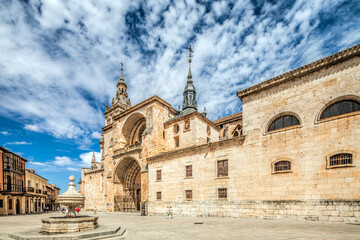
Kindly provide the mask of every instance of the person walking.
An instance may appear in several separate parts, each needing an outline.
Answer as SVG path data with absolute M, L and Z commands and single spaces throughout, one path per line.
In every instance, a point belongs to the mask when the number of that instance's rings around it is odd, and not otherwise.
M 96 214 L 96 206 L 94 206 L 94 214 Z
M 76 211 L 76 216 L 78 216 L 80 211 L 80 208 L 78 206 L 75 211 Z

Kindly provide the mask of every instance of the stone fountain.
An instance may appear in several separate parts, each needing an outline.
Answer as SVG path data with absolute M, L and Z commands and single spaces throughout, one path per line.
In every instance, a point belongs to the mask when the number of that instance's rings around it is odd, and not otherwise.
M 84 216 L 76 216 L 75 209 L 79 207 L 84 204 L 85 197 L 78 193 L 75 187 L 75 178 L 72 174 L 69 178 L 70 181 L 68 189 L 66 192 L 58 196 L 58 202 L 69 210 L 65 217 L 51 217 L 42 219 L 42 227 L 40 232 L 48 234 L 68 233 L 73 232 L 77 232 L 91 230 L 95 229 L 99 227 L 98 222 L 98 217 Z

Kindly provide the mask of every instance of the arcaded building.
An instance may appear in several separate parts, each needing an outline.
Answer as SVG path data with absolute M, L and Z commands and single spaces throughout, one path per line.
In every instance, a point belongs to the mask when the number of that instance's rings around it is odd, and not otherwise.
M 26 159 L 5 148 L 0 146 L 0 215 L 12 215 L 36 213 L 44 212 L 45 209 L 50 210 L 55 210 L 55 208 L 46 208 L 46 201 L 48 199 L 58 206 L 57 198 L 60 189 L 55 186 L 48 183 L 46 179 L 35 173 L 35 170 L 31 169 L 26 169 Z M 47 185 L 53 186 L 54 192 L 47 191 Z
M 156 95 L 132 107 L 126 91 L 127 87 L 122 73 L 118 83 L 116 96 L 105 112 L 105 124 L 100 142 L 101 161 L 93 161 L 91 168 L 83 168 L 79 189 L 86 196 L 85 209 L 96 208 L 103 211 L 140 211 L 144 205 L 146 214 L 166 214 L 170 206 L 175 215 L 237 217 L 254 217 L 272 219 L 288 218 L 327 221 L 360 222 L 360 167 L 360 44 L 348 49 L 237 92 L 242 104 L 242 112 L 213 121 L 206 118 L 206 113 L 197 112 L 196 91 L 191 73 L 191 54 L 189 58 L 189 71 L 183 95 L 184 99 L 182 110 L 178 111 Z

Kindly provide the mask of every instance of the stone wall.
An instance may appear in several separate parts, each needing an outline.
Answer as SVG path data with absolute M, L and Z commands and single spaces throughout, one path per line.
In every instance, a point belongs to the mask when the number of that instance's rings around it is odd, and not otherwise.
M 355 223 L 360 221 L 360 201 L 345 201 L 323 200 L 318 201 L 314 200 L 304 201 L 295 201 L 291 200 L 287 201 L 248 201 L 245 200 L 241 201 L 197 201 L 171 202 L 161 201 L 151 202 L 148 204 L 149 208 L 148 215 L 167 215 L 168 207 L 172 207 L 174 216 L 186 216 L 209 217 L 247 217 L 265 219 L 289 219 L 300 220 L 323 221 Z
M 334 99 L 338 99 L 344 96 L 360 97 L 360 58 L 356 57 L 333 66 L 273 87 L 243 98 L 243 137 L 220 141 L 213 144 L 181 149 L 150 158 L 149 163 L 149 214 L 163 214 L 170 204 L 179 215 L 246 216 L 279 218 L 277 217 L 335 221 L 360 221 L 360 217 L 357 212 L 360 199 L 360 145 L 360 113 L 354 113 L 322 121 L 317 120 L 321 110 Z M 300 125 L 295 127 L 282 129 L 274 132 L 266 132 L 267 127 L 273 118 L 287 112 L 293 113 L 299 117 Z M 330 155 L 341 152 L 349 152 L 353 154 L 353 162 L 351 166 L 328 168 L 327 164 Z M 291 162 L 291 171 L 274 174 L 273 164 L 280 160 L 287 160 Z M 228 160 L 228 176 L 219 178 L 216 174 L 216 163 L 220 160 Z M 185 165 L 193 164 L 193 177 L 185 179 Z M 218 188 L 227 188 L 227 199 L 218 199 Z M 185 198 L 185 190 L 192 190 L 193 198 L 189 203 Z M 162 181 L 156 181 L 156 170 L 162 170 Z M 162 200 L 156 200 L 156 192 L 161 192 Z

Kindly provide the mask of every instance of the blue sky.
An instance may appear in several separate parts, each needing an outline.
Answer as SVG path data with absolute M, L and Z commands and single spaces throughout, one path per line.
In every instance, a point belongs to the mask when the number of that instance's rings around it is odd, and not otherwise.
M 130 99 L 134 105 L 156 94 L 177 108 L 182 104 L 182 92 L 186 82 L 188 45 L 192 45 L 194 52 L 192 72 L 200 110 L 206 107 L 209 119 L 214 120 L 227 115 L 241 111 L 241 101 L 234 95 L 237 91 L 352 46 L 360 42 L 360 2 L 356 0 L 350 1 L 335 0 L 293 1 L 253 1 L 249 0 L 231 1 L 161 1 L 144 1 L 34 0 L 22 1 L 0 0 L 0 144 L 28 159 L 27 168 L 33 168 L 39 174 L 61 187 L 63 191 L 67 189 L 68 177 L 71 173 L 79 180 L 81 167 L 88 167 L 94 150 L 99 161 L 99 144 L 100 130 L 104 123 L 105 104 L 115 96 L 116 86 L 120 73 L 120 63 L 124 62 L 124 73 Z

